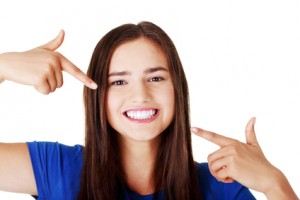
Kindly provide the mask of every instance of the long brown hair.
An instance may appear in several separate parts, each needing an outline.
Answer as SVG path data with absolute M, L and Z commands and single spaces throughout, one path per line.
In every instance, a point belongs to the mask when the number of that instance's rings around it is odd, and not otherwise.
M 141 37 L 145 37 L 156 43 L 163 51 L 167 59 L 170 73 L 174 87 L 175 99 L 175 114 L 171 123 L 168 127 L 162 134 L 161 144 L 158 151 L 157 160 L 155 167 L 155 187 L 156 191 L 163 190 L 164 199 L 171 200 L 187 200 L 191 199 L 196 200 L 201 199 L 200 189 L 198 184 L 196 171 L 192 153 L 189 112 L 189 99 L 187 82 L 179 56 L 173 43 L 167 34 L 158 26 L 150 22 L 142 22 L 136 25 L 134 24 L 124 24 L 108 32 L 98 43 L 93 53 L 87 75 L 97 82 L 98 86 L 98 90 L 92 90 L 85 87 L 84 92 L 86 135 L 80 190 L 78 198 L 88 200 L 96 199 L 99 200 L 123 199 L 127 181 L 123 179 L 123 171 L 119 156 L 119 146 L 116 132 L 109 124 L 106 115 L 106 108 L 105 103 L 108 84 L 108 72 L 111 59 L 113 53 L 117 47 L 126 42 L 134 40 Z

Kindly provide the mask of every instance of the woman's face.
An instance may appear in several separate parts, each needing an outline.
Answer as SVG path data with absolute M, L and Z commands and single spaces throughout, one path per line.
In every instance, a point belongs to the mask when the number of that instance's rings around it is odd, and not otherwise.
M 171 122 L 174 116 L 174 89 L 168 66 L 166 57 L 160 48 L 153 42 L 145 38 L 140 38 L 120 45 L 115 51 L 112 57 L 109 69 L 108 86 L 106 104 L 107 116 L 109 124 L 125 139 L 131 139 L 137 141 L 149 141 L 155 138 L 167 128 Z

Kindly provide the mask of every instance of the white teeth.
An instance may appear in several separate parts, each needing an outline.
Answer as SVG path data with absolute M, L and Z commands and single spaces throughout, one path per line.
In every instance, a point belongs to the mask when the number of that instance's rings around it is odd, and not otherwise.
M 144 110 L 140 111 L 128 111 L 127 110 L 126 115 L 130 118 L 141 120 L 148 119 L 152 117 L 156 114 L 156 110 Z

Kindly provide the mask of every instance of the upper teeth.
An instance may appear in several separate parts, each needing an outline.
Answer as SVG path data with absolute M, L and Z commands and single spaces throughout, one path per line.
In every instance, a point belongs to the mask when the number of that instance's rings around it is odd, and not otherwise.
M 156 111 L 154 110 L 145 110 L 141 111 L 127 111 L 126 114 L 128 117 L 135 119 L 148 119 L 155 115 L 156 113 Z

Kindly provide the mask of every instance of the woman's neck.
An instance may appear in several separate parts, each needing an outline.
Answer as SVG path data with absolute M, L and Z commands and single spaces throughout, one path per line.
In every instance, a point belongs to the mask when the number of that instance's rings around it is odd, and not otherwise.
M 136 141 L 122 138 L 120 144 L 121 156 L 125 178 L 128 186 L 130 189 L 140 194 L 150 194 L 155 192 L 154 175 L 154 170 L 157 154 L 158 147 L 160 139 L 155 139 L 151 141 Z

